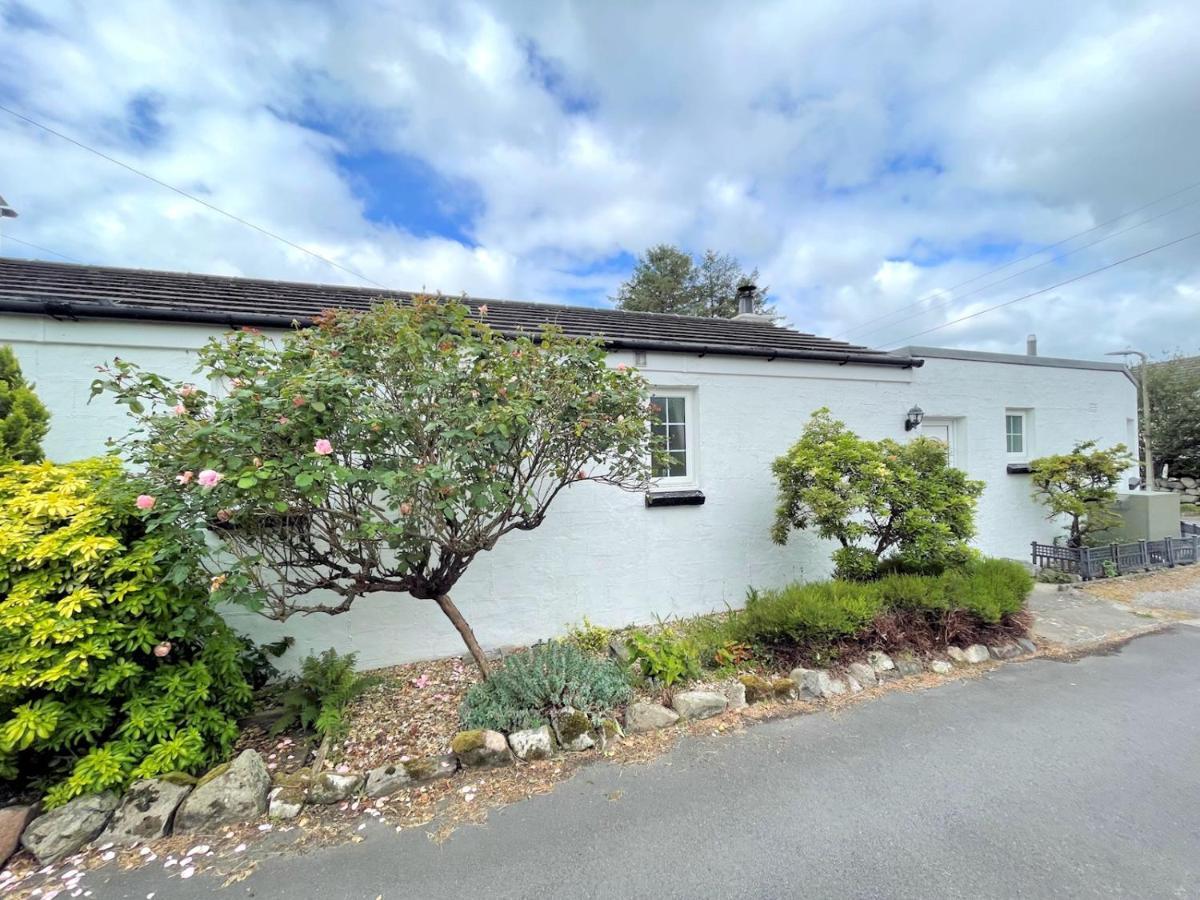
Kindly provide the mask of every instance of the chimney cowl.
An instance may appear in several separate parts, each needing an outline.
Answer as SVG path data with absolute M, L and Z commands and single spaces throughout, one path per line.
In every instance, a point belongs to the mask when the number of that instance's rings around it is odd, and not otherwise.
M 1030 334 L 1027 336 L 1026 349 L 1026 356 L 1035 357 L 1038 355 L 1037 340 L 1036 334 Z

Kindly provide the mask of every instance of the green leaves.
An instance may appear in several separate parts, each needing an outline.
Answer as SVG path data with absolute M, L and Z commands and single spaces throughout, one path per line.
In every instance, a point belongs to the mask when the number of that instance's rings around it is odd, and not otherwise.
M 41 441 L 49 430 L 49 413 L 24 378 L 14 352 L 8 347 L 0 346 L 0 462 L 13 461 L 28 463 L 36 462 L 42 459 Z
M 1077 443 L 1070 453 L 1042 457 L 1030 463 L 1034 498 L 1045 505 L 1048 511 L 1047 518 L 1053 521 L 1063 517 L 1067 519 L 1068 545 L 1074 547 L 1084 546 L 1121 521 L 1115 510 L 1116 486 L 1133 461 L 1126 447 L 1120 443 L 1106 450 L 1098 449 L 1095 441 Z
M 872 441 L 861 439 L 823 409 L 815 411 L 795 445 L 771 466 L 778 484 L 778 503 L 771 535 L 776 543 L 785 544 L 792 530 L 815 529 L 821 538 L 837 540 L 841 546 L 834 555 L 838 576 L 858 581 L 875 577 L 879 561 L 892 552 L 934 572 L 966 559 L 966 542 L 974 533 L 974 508 L 984 484 L 967 479 L 963 472 L 948 466 L 944 446 L 922 437 L 903 444 L 890 440 Z
M 608 368 L 605 348 L 596 340 L 567 338 L 557 329 L 515 337 L 500 335 L 461 303 L 420 297 L 410 304 L 379 303 L 366 313 L 331 312 L 312 327 L 287 333 L 280 342 L 242 331 L 211 341 L 199 351 L 198 382 L 224 385 L 228 391 L 208 393 L 117 361 L 102 373 L 101 388 L 134 412 L 135 427 L 120 445 L 145 476 L 141 491 L 157 498 L 147 521 L 177 524 L 201 550 L 203 533 L 215 524 L 221 526 L 219 551 L 209 550 L 208 563 L 226 579 L 214 598 L 256 604 L 282 620 L 308 604 L 315 587 L 335 594 L 324 610 L 342 612 L 363 593 L 406 586 L 425 598 L 448 592 L 475 558 L 511 531 L 537 528 L 560 492 L 583 478 L 632 490 L 647 486 L 649 454 L 646 384 L 633 370 Z
M 0 731 L 0 749 L 7 751 L 28 749 L 37 740 L 46 741 L 51 737 L 63 711 L 63 704 L 56 701 L 43 699 L 30 703 L 23 704 L 12 709 L 10 716 Z
M 310 655 L 303 660 L 300 675 L 291 679 L 289 687 L 281 697 L 283 712 L 271 728 L 271 734 L 276 735 L 291 727 L 297 726 L 306 730 L 312 730 L 322 737 L 341 737 L 344 732 L 343 712 L 349 702 L 380 681 L 378 677 L 358 676 L 354 670 L 356 654 L 339 655 L 332 647 L 318 657 Z
M 173 769 L 198 771 L 225 754 L 235 734 L 235 719 L 249 700 L 249 690 L 238 664 L 240 645 L 211 607 L 198 575 L 191 541 L 164 518 L 147 521 L 132 500 L 144 487 L 126 480 L 115 457 L 56 466 L 49 464 L 0 466 L 0 764 L 17 782 L 48 786 L 47 803 L 52 806 L 82 794 L 124 785 L 157 744 L 189 728 L 195 732 L 188 755 L 172 754 Z

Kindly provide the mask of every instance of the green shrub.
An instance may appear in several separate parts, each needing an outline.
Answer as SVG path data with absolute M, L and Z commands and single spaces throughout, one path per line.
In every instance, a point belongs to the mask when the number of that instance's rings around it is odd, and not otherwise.
M 951 608 L 946 594 L 944 578 L 910 574 L 897 574 L 880 579 L 875 586 L 884 608 L 920 611 L 945 611 Z
M 791 585 L 778 590 L 750 591 L 745 608 L 729 620 L 729 634 L 737 640 L 773 645 L 790 644 L 809 649 L 860 636 L 868 630 L 880 614 L 896 611 L 921 613 L 928 625 L 939 625 L 954 610 L 966 611 L 982 624 L 993 625 L 1022 609 L 1033 580 L 1022 564 L 1007 560 L 989 559 L 972 561 L 962 568 L 949 570 L 940 576 L 896 574 L 871 582 L 834 581 Z
M 1077 443 L 1070 453 L 1047 456 L 1033 460 L 1030 464 L 1033 497 L 1048 509 L 1047 519 L 1056 523 L 1066 523 L 1068 547 L 1091 546 L 1103 540 L 1107 531 L 1121 523 L 1121 515 L 1116 511 L 1117 487 L 1133 460 L 1124 444 L 1119 444 L 1107 449 L 1098 449 L 1096 440 Z
M 985 559 L 974 563 L 964 569 L 948 572 L 942 578 L 949 608 L 960 608 L 969 611 L 985 623 L 996 624 L 1005 616 L 1017 613 L 1024 607 L 1025 600 L 1033 585 L 1033 578 L 1022 563 L 1000 559 Z
M 679 623 L 679 627 L 688 643 L 694 650 L 703 668 L 733 669 L 746 663 L 755 655 L 753 646 L 737 638 L 733 632 L 732 622 L 737 616 L 736 611 L 722 616 L 712 615 L 701 616 Z
M 13 461 L 23 463 L 40 462 L 43 456 L 41 442 L 49 428 L 49 413 L 24 378 L 14 352 L 8 347 L 0 347 L 0 462 Z
M 736 618 L 736 631 L 743 640 L 756 640 L 771 643 L 788 642 L 803 645 L 825 643 L 853 636 L 868 626 L 881 608 L 878 587 L 872 583 L 832 581 L 802 584 L 797 583 L 778 590 L 750 591 L 743 613 Z
M 591 623 L 585 615 L 581 625 L 572 628 L 565 639 L 579 648 L 596 655 L 604 657 L 608 655 L 609 647 L 613 634 L 613 630 Z
M 293 726 L 314 731 L 321 737 L 338 738 L 345 734 L 344 710 L 350 701 L 381 681 L 378 676 L 362 676 L 355 673 L 356 653 L 340 655 L 331 647 L 318 657 L 310 654 L 302 661 L 300 674 L 290 680 L 289 685 L 281 696 L 283 714 L 272 724 L 271 733 L 276 735 Z
M 508 733 L 547 724 L 552 712 L 569 706 L 595 720 L 630 699 L 631 691 L 625 676 L 616 664 L 607 660 L 599 660 L 570 643 L 551 641 L 507 657 L 487 681 L 471 686 L 460 709 L 460 715 L 467 729 L 491 729 Z
M 178 771 L 196 773 L 223 759 L 237 735 L 236 717 L 248 706 L 251 692 L 239 663 L 240 642 L 210 606 L 192 560 L 181 554 L 182 543 L 167 525 L 150 532 L 115 457 L 74 463 L 0 466 L 0 779 L 48 788 L 47 806 L 56 806 L 77 795 L 124 787 L 132 780 Z
M 820 537 L 838 541 L 840 547 L 834 555 L 838 578 L 861 580 L 874 578 L 879 561 L 895 554 L 928 565 L 953 566 L 967 557 L 967 542 L 974 533 L 975 504 L 984 486 L 948 464 L 944 444 L 921 436 L 901 444 L 888 438 L 877 441 L 861 439 L 823 408 L 813 413 L 797 442 L 771 465 L 778 485 L 778 502 L 771 536 L 776 543 L 785 544 L 792 530 L 813 531 Z
M 627 642 L 632 660 L 637 663 L 643 676 L 653 679 L 668 687 L 682 680 L 690 680 L 700 677 L 701 669 L 698 647 L 686 636 L 666 626 L 652 633 L 637 631 L 630 635 Z
M 835 566 L 834 578 L 838 580 L 855 581 L 868 581 L 874 579 L 877 575 L 880 567 L 880 563 L 874 552 L 867 548 L 850 546 L 837 548 L 831 556 Z

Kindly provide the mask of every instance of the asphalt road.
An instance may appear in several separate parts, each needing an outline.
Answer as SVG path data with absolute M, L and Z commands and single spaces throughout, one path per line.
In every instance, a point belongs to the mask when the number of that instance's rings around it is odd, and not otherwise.
M 1200 628 L 1182 627 L 1134 640 L 1120 650 L 1071 662 L 1035 661 L 1005 665 L 980 680 L 954 682 L 920 693 L 895 692 L 835 715 L 821 713 L 753 727 L 741 734 L 691 740 L 650 765 L 623 768 L 606 764 L 591 767 L 552 793 L 492 813 L 486 826 L 462 828 L 440 847 L 419 831 L 367 830 L 365 842 L 264 861 L 248 879 L 226 888 L 202 873 L 187 881 L 165 878 L 162 870 L 88 875 L 94 898 L 161 898 L 433 898 L 810 897 L 957 897 L 1200 896 Z

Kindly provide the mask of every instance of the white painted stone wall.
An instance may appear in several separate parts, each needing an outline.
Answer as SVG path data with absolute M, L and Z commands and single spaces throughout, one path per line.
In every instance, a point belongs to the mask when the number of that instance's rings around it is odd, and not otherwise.
M 587 483 L 562 494 L 542 528 L 512 535 L 474 564 L 453 594 L 485 646 L 525 643 L 561 632 L 586 614 L 595 623 L 613 626 L 740 605 L 748 586 L 768 587 L 828 575 L 830 546 L 798 533 L 785 548 L 773 545 L 768 535 L 775 499 L 769 464 L 795 440 L 810 412 L 824 404 L 862 436 L 905 438 L 904 415 L 915 402 L 930 416 L 956 417 L 957 462 L 988 485 L 980 504 L 978 546 L 986 553 L 1025 559 L 1030 539 L 1050 540 L 1056 531 L 1029 499 L 1029 478 L 1005 474 L 1004 417 L 1006 406 L 1035 409 L 1035 453 L 1066 451 L 1075 439 L 1096 438 L 1104 444 L 1127 441 L 1135 410 L 1134 388 L 1120 373 L 941 359 L 915 370 L 651 353 L 642 371 L 653 384 L 696 388 L 695 430 L 699 486 L 708 498 L 704 506 L 647 509 L 641 496 Z M 212 331 L 198 326 L 105 322 L 61 322 L 35 317 L 0 316 L 0 341 L 13 345 L 26 373 L 55 417 L 46 447 L 50 457 L 63 462 L 103 451 L 106 438 L 124 433 L 128 421 L 106 396 L 87 403 L 95 365 L 119 355 L 170 376 L 189 377 L 195 350 Z M 295 617 L 282 626 L 241 610 L 230 611 L 231 622 L 263 641 L 287 632 L 298 638 L 290 659 L 331 646 L 357 652 L 364 668 L 463 651 L 457 635 L 432 603 L 403 596 L 375 596 L 358 601 L 353 612 L 340 616 Z M 635 364 L 632 353 L 619 353 L 611 361 Z

